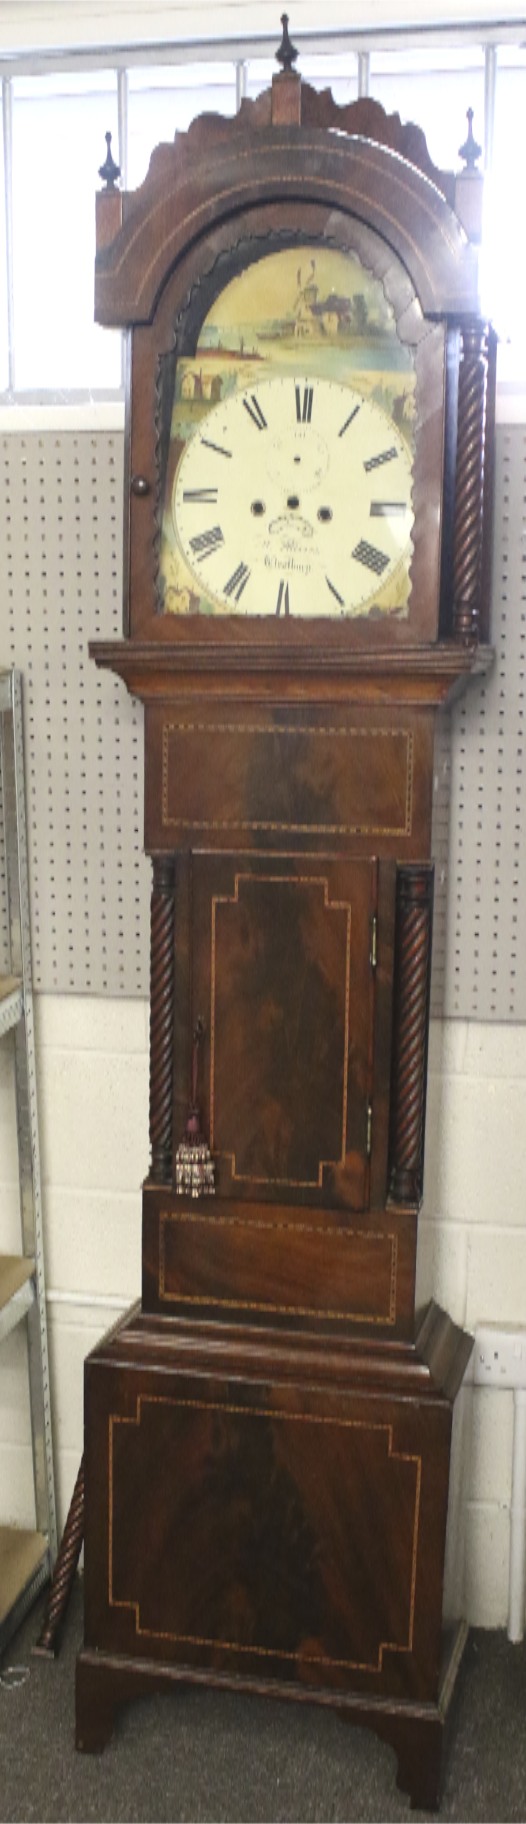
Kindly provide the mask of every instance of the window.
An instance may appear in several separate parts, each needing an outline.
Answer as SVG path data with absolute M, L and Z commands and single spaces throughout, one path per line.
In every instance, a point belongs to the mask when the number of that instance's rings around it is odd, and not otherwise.
M 431 159 L 440 169 L 459 169 L 459 148 L 465 139 L 467 130 L 466 113 L 468 107 L 473 108 L 479 141 L 483 137 L 485 60 L 483 49 L 475 45 L 467 49 L 432 48 L 426 51 L 400 52 L 372 55 L 370 66 L 370 91 L 388 112 L 397 111 L 403 119 L 413 119 L 423 126 Z
M 117 142 L 117 91 L 115 75 L 93 75 L 16 79 L 13 83 L 12 108 L 14 380 L 16 390 L 116 388 L 121 382 L 120 333 L 109 334 L 93 323 L 93 276 L 95 252 L 95 214 L 94 195 L 97 165 L 104 157 L 106 128 L 112 130 Z
M 198 114 L 204 112 L 217 112 L 224 115 L 233 115 L 236 110 L 236 83 L 234 66 L 230 64 L 191 65 L 177 69 L 165 67 L 131 70 L 127 79 L 128 95 L 128 127 L 127 184 L 132 189 L 142 182 L 147 172 L 151 152 L 154 146 L 163 141 L 172 142 L 176 131 L 185 131 Z
M 0 182 L 1 186 L 0 201 L 0 392 L 7 390 L 9 379 L 8 347 L 9 341 L 6 231 L 5 210 L 5 196 L 6 192 L 4 162 L 3 134 L 0 143 Z
M 499 54 L 499 67 L 496 85 L 493 152 L 485 189 L 485 228 L 481 262 L 481 286 L 484 308 L 494 321 L 501 340 L 498 361 L 499 378 L 505 382 L 526 385 L 526 344 L 523 290 L 524 280 L 524 258 L 522 236 L 526 205 L 524 150 L 521 146 L 521 128 L 526 102 L 526 48 L 512 48 Z
M 140 52 L 131 52 L 126 67 L 102 67 L 103 54 L 81 53 L 74 72 L 55 54 L 55 69 L 26 74 L 22 56 L 12 77 L 4 79 L 4 143 L 0 151 L 0 392 L 5 399 L 118 395 L 121 387 L 121 337 L 93 324 L 93 280 L 97 171 L 105 156 L 105 133 L 110 129 L 126 186 L 133 189 L 144 180 L 152 147 L 186 129 L 195 115 L 209 110 L 232 116 L 242 92 L 252 97 L 270 84 L 276 61 L 259 55 L 255 44 L 237 66 L 215 42 L 198 59 L 139 64 Z M 517 42 L 489 51 L 476 42 L 448 43 L 446 28 L 425 48 L 408 44 L 399 32 L 395 47 L 359 55 L 340 33 L 336 47 L 301 51 L 301 75 L 318 88 L 331 87 L 339 104 L 354 100 L 368 75 L 368 90 L 386 109 L 423 124 L 432 160 L 444 169 L 459 167 L 458 149 L 466 135 L 466 108 L 473 107 L 475 137 L 483 144 L 485 119 L 492 146 L 491 170 L 486 182 L 485 241 L 481 261 L 483 304 L 501 331 L 500 368 L 505 379 L 526 381 L 526 350 L 520 306 L 522 273 L 521 237 L 511 229 L 519 207 L 518 188 L 523 186 L 522 120 L 526 98 L 526 51 Z

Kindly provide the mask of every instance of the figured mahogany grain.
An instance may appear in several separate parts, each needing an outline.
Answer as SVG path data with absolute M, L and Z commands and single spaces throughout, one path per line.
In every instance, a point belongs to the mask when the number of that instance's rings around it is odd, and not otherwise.
M 452 207 L 455 180 L 433 168 L 421 131 L 364 99 L 343 109 L 287 71 L 231 121 L 208 115 L 153 153 L 145 183 L 132 196 L 98 200 L 96 315 L 131 332 L 124 497 L 124 640 L 94 644 L 91 654 L 145 703 L 145 843 L 153 859 L 150 1120 L 153 1170 L 143 1189 L 143 1300 L 86 1361 L 85 1642 L 77 1672 L 77 1744 L 88 1751 L 105 1745 L 119 1705 L 133 1695 L 194 1682 L 316 1701 L 376 1730 L 397 1751 L 399 1783 L 421 1807 L 438 1803 L 444 1719 L 459 1654 L 444 1685 L 440 1658 L 452 1413 L 472 1344 L 436 1307 L 414 1322 L 415 1265 L 423 1154 L 428 1013 L 433 736 L 436 709 L 491 661 L 477 641 L 487 631 L 495 345 L 479 315 L 475 254 Z M 412 557 L 407 615 L 326 617 L 165 614 L 158 585 L 162 508 L 170 495 L 170 428 L 178 359 L 192 354 L 211 306 L 229 280 L 271 251 L 319 246 L 353 253 L 381 287 L 415 381 Z M 193 1030 L 202 1021 L 201 1119 L 214 1155 L 217 1196 L 187 1201 L 174 1188 L 173 1159 L 186 1119 Z M 489 362 L 482 407 L 477 361 Z

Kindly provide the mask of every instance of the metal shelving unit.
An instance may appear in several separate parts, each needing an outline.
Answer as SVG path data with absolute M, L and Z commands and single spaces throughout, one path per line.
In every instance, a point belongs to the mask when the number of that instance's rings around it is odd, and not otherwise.
M 18 671 L 0 669 L 0 763 L 10 948 L 9 972 L 0 977 L 0 1036 L 13 1032 L 20 1192 L 21 1250 L 19 1255 L 0 1254 L 0 1344 L 20 1322 L 26 1323 L 35 1498 L 35 1528 L 30 1530 L 0 1525 L 0 1654 L 51 1573 L 56 1554 L 56 1519 L 52 1448 L 44 1274 L 38 1124 L 35 1071 L 23 746 L 21 680 Z

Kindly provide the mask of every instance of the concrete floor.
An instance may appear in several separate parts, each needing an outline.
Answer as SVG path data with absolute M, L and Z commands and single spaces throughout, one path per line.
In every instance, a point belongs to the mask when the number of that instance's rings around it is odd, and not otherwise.
M 343 1727 L 334 1714 L 301 1706 L 200 1690 L 136 1701 L 122 1711 L 112 1740 L 101 1757 L 77 1755 L 74 1748 L 74 1666 L 82 1634 L 82 1590 L 78 1583 L 70 1606 L 60 1656 L 54 1663 L 31 1658 L 31 1647 L 38 1635 L 44 1604 L 38 1604 L 9 1648 L 0 1667 L 0 1820 L 13 1820 L 139 1820 L 146 1824 L 163 1820 L 268 1821 L 424 1819 L 397 1790 L 395 1755 L 369 1732 Z M 513 1648 L 502 1633 L 472 1632 L 456 1692 L 439 1820 L 526 1821 L 526 1644 Z M 15 1664 L 30 1669 L 23 1683 L 13 1684 L 7 1669 Z

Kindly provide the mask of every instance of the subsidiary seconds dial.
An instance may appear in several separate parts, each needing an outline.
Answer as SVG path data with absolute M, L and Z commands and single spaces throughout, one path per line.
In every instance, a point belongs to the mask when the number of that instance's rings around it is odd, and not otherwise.
M 376 605 L 383 612 L 403 611 L 407 596 L 412 523 L 410 450 L 397 425 L 377 403 L 339 382 L 300 373 L 263 379 L 235 393 L 211 409 L 189 439 L 178 466 L 173 489 L 172 512 L 177 543 L 201 594 L 218 612 L 309 617 L 367 613 Z

